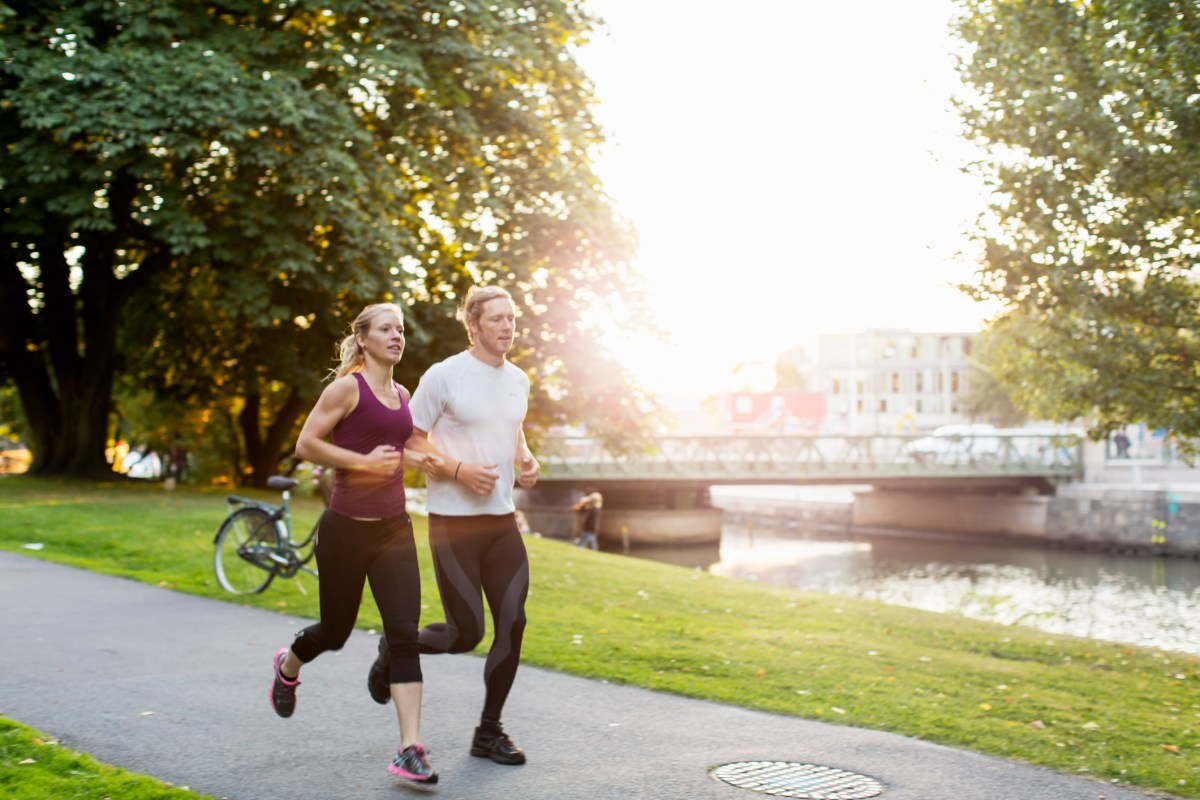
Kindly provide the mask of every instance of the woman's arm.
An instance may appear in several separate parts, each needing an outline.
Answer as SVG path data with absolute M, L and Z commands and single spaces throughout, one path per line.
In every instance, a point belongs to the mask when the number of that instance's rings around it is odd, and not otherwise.
M 304 423 L 296 445 L 296 456 L 327 467 L 365 471 L 383 475 L 392 475 L 403 466 L 400 452 L 392 445 L 380 445 L 369 453 L 362 454 L 334 445 L 329 439 L 335 426 L 356 407 L 358 399 L 358 385 L 352 376 L 344 376 L 335 380 L 324 390 Z

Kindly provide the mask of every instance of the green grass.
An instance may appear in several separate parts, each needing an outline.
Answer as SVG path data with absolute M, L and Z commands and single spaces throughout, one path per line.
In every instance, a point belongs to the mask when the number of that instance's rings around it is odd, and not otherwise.
M 0 796 L 12 800 L 98 800 L 102 798 L 118 798 L 122 800 L 193 800 L 207 796 L 171 786 L 160 781 L 96 762 L 87 755 L 71 751 L 52 738 L 4 717 L 0 717 Z
M 784 714 L 882 730 L 1150 790 L 1200 798 L 1200 668 L 1195 657 L 993 624 L 851 598 L 798 591 L 723 578 L 669 565 L 583 550 L 550 540 L 527 539 L 533 571 L 523 661 L 556 670 Z M 224 514 L 223 493 L 190 490 L 168 493 L 153 487 L 58 483 L 21 477 L 0 480 L 0 547 L 186 592 L 309 617 L 317 616 L 316 580 L 277 582 L 261 596 L 237 598 L 222 593 L 211 574 L 212 537 Z M 421 518 L 417 518 L 427 622 L 441 619 Z M 302 499 L 295 509 L 296 524 L 306 531 L 319 513 L 319 502 Z M 365 603 L 358 623 L 364 628 L 380 626 L 373 604 Z M 32 541 L 45 545 L 39 552 L 21 548 Z

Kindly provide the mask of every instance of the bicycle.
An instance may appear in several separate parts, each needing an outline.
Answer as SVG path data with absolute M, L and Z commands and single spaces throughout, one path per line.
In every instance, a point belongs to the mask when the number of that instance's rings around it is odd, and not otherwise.
M 276 577 L 288 579 L 303 571 L 317 577 L 317 570 L 306 565 L 315 555 L 316 524 L 301 542 L 292 537 L 290 511 L 290 490 L 301 483 L 297 479 L 281 476 L 272 476 L 267 481 L 267 487 L 282 491 L 282 503 L 277 505 L 235 495 L 226 496 L 229 513 L 214 537 L 214 568 L 218 582 L 227 591 L 236 594 L 255 594 L 263 592 Z

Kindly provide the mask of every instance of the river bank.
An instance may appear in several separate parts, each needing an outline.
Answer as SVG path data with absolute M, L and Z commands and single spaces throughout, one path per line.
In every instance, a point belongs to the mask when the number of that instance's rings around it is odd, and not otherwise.
M 876 490 L 869 486 L 783 487 L 758 486 L 712 487 L 711 502 L 734 521 L 761 517 L 789 527 L 823 533 L 865 537 L 947 537 L 970 541 L 1040 545 L 1070 549 L 1137 555 L 1200 559 L 1200 472 L 1186 467 L 1126 462 L 1095 474 L 1096 480 L 1058 486 L 1054 495 L 1021 494 L 997 495 L 924 491 Z

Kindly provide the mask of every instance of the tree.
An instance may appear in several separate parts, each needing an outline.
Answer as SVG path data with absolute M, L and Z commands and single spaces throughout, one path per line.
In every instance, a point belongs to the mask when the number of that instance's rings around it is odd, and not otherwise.
M 995 374 L 1020 404 L 1038 416 L 1064 420 L 1087 418 L 1097 435 L 1135 419 L 1190 437 L 1200 434 L 1200 401 L 1196 398 L 1200 316 L 1196 268 L 1200 230 L 1200 105 L 1196 101 L 1195 75 L 1200 74 L 1200 11 L 1194 3 L 1165 0 L 1022 0 L 961 0 L 955 30 L 966 46 L 958 68 L 968 90 L 960 104 L 967 133 L 986 153 L 974 169 L 987 178 L 996 198 L 978 229 L 984 259 L 972 294 L 1003 303 L 992 332 L 1005 351 Z
M 806 351 L 803 347 L 797 347 L 780 354 L 775 363 L 775 391 L 808 391 L 808 378 L 800 366 L 809 363 Z
M 591 86 L 570 55 L 597 24 L 575 0 L 534 0 L 487 5 L 379 0 L 230 0 L 206 5 L 176 0 L 0 2 L 0 144 L 0 368 L 16 383 L 32 434 L 35 473 L 93 475 L 107 472 L 103 454 L 115 375 L 126 374 L 170 398 L 235 407 L 252 478 L 264 481 L 319 388 L 316 378 L 331 343 L 365 303 L 391 299 L 410 305 L 410 373 L 463 345 L 462 333 L 449 334 L 453 305 L 472 282 L 503 282 L 521 301 L 532 345 L 519 362 L 536 376 L 539 419 L 593 418 L 615 429 L 638 422 L 648 400 L 604 350 L 588 310 L 601 303 L 635 321 L 640 303 L 627 265 L 634 237 L 615 216 L 588 159 L 603 137 L 590 116 Z
M 1016 427 L 1028 421 L 1029 415 L 1024 408 L 1014 402 L 1009 391 L 997 376 L 998 371 L 1003 372 L 1005 366 L 1015 361 L 1005 346 L 1007 342 L 995 331 L 987 331 L 977 339 L 976 357 L 970 358 L 970 371 L 967 382 L 968 388 L 966 394 L 959 399 L 963 410 L 971 419 L 989 422 L 1000 427 Z

